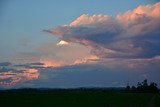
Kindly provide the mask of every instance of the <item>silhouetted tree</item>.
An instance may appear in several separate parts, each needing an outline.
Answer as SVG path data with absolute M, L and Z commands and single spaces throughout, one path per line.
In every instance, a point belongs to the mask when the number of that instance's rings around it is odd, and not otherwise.
M 154 93 L 158 93 L 159 91 L 157 87 L 157 84 L 153 82 L 152 82 L 148 85 L 147 79 L 145 79 L 142 83 L 138 82 L 137 85 L 137 87 L 133 86 L 132 86 L 131 90 L 130 87 L 127 83 L 126 90 L 125 88 L 126 91 L 139 92 L 143 92 Z
M 150 91 L 156 93 L 160 92 L 159 91 L 157 87 L 157 84 L 153 82 L 151 84 L 150 82 L 149 89 Z
M 130 91 L 130 86 L 128 84 L 126 87 L 126 91 Z
M 142 92 L 142 85 L 139 81 L 137 84 L 137 86 L 136 90 L 140 92 L 141 90 Z
M 146 78 L 142 83 L 142 87 L 141 87 L 143 92 L 150 92 L 147 80 Z
M 147 79 L 145 79 L 142 83 L 143 87 L 147 87 L 148 85 Z
M 132 86 L 131 89 L 132 91 L 136 91 L 136 87 L 134 86 Z

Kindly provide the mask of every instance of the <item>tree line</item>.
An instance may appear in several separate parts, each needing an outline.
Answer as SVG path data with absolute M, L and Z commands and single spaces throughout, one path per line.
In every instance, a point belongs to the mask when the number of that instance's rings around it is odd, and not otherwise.
M 126 86 L 125 91 L 130 92 L 136 92 L 149 93 L 159 93 L 159 90 L 156 83 L 152 82 L 149 84 L 148 83 L 147 79 L 143 80 L 145 81 L 139 82 L 138 81 L 137 86 L 129 86 L 129 84 Z

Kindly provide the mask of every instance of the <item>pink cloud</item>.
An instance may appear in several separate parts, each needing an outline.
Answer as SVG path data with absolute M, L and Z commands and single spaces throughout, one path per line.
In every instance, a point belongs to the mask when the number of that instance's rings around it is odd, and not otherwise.
M 160 20 L 159 22 L 160 16 L 160 3 L 155 3 L 157 4 L 139 6 L 133 10 L 130 10 L 124 13 L 118 15 L 114 17 L 107 15 L 93 15 L 83 14 L 68 25 L 63 25 L 58 27 L 51 30 L 47 30 L 48 32 L 58 36 L 60 38 L 59 39 L 72 43 L 79 43 L 86 46 L 91 46 L 93 51 L 99 51 L 99 49 L 102 53 L 103 54 L 99 56 L 126 58 L 140 58 L 147 57 L 145 58 L 153 57 L 160 54 L 159 45 L 159 39 L 160 39 L 158 35 L 160 34 L 159 27 L 160 29 Z M 114 54 L 111 53 L 114 52 Z
M 0 75 L 0 86 L 2 87 L 9 88 L 23 82 L 31 80 L 36 79 L 39 77 L 39 71 L 37 69 L 25 68 L 17 68 L 17 72 L 13 72 L 12 70 L 7 72 L 1 72 Z M 23 71 L 20 71 L 21 70 Z

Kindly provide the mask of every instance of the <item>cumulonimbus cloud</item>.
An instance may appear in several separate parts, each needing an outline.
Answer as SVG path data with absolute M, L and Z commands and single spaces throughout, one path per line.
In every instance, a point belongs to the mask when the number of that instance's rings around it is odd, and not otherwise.
M 131 10 L 113 17 L 109 15 L 102 15 L 104 14 L 96 15 L 92 15 L 84 14 L 79 17 L 68 25 L 59 26 L 51 30 L 45 30 L 46 32 L 51 33 L 54 35 L 58 36 L 60 39 L 70 43 L 78 43 L 92 47 L 92 53 L 100 57 L 111 58 L 152 58 L 160 55 L 160 21 L 160 2 L 157 3 L 152 5 L 145 5 L 139 6 L 133 10 Z

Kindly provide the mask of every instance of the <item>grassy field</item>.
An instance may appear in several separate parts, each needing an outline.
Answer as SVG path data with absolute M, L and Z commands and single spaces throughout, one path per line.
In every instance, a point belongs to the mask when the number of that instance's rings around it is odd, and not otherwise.
M 0 92 L 0 103 L 1 107 L 160 107 L 160 96 L 159 94 L 139 93 L 133 93 L 113 92 L 109 91 L 87 90 L 53 90 L 51 91 L 37 91 L 27 92 L 23 91 L 21 92 L 9 92 L 11 91 L 5 92 Z

